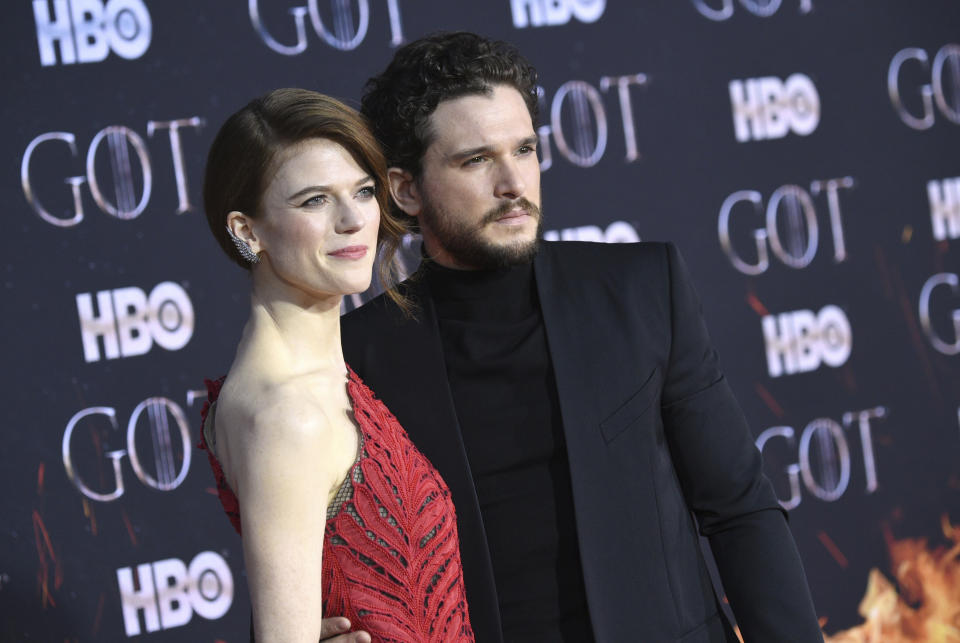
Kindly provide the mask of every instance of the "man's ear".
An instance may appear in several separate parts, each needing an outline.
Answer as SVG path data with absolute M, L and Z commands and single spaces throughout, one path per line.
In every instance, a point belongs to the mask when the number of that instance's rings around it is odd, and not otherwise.
M 398 167 L 390 167 L 387 172 L 390 193 L 394 201 L 403 212 L 412 217 L 418 217 L 422 209 L 422 197 L 418 183 L 410 172 Z
M 254 230 L 254 220 L 250 217 L 238 211 L 232 211 L 227 215 L 226 222 L 227 228 L 232 231 L 233 235 L 246 243 L 254 254 L 258 254 L 264 250 Z

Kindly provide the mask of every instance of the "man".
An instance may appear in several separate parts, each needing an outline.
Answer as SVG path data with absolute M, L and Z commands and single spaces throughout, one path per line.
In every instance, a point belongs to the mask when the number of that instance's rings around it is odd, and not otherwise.
M 540 182 L 534 126 L 536 107 L 535 72 L 512 47 L 464 32 L 425 37 L 402 48 L 384 73 L 369 82 L 361 107 L 387 151 L 391 192 L 398 208 L 420 227 L 425 260 L 417 274 L 400 287 L 417 311 L 413 320 L 383 296 L 344 317 L 342 335 L 346 360 L 383 400 L 448 483 L 457 509 L 468 604 L 477 641 L 736 641 L 729 624 L 723 619 L 698 543 L 697 530 L 709 538 L 725 590 L 747 641 L 815 641 L 822 640 L 798 554 L 744 419 L 720 371 L 700 315 L 699 304 L 679 255 L 670 244 L 540 243 Z

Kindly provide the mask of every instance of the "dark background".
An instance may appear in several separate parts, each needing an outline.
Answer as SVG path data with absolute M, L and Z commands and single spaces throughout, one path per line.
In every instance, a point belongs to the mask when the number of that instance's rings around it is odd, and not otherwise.
M 904 103 L 915 116 L 922 113 L 921 85 L 930 84 L 933 59 L 944 46 L 960 42 L 960 10 L 956 2 L 733 0 L 727 20 L 709 20 L 698 7 L 723 8 L 724 0 L 608 1 L 598 21 L 516 28 L 509 2 L 394 1 L 401 30 L 391 29 L 389 0 L 313 0 L 326 25 L 354 32 L 362 6 L 370 10 L 367 34 L 352 50 L 325 43 L 305 17 L 306 48 L 295 56 L 270 49 L 252 23 L 249 3 L 109 0 L 105 10 L 144 6 L 153 25 L 147 50 L 133 61 L 111 52 L 103 61 L 42 66 L 32 4 L 23 0 L 4 6 L 2 47 L 4 98 L 0 103 L 0 189 L 4 225 L 0 240 L 4 379 L 0 523 L 0 639 L 14 641 L 113 641 L 126 639 L 116 570 L 172 558 L 188 563 L 201 551 L 216 551 L 233 569 L 234 604 L 219 621 L 195 615 L 187 625 L 139 635 L 148 641 L 243 641 L 250 613 L 239 542 L 219 508 L 205 454 L 194 449 L 185 482 L 167 492 L 148 487 L 135 477 L 128 455 L 120 460 L 125 492 L 111 503 L 87 499 L 67 476 L 61 451 L 66 426 L 75 413 L 91 407 L 115 408 L 119 431 L 103 415 L 86 418 L 76 428 L 70 449 L 77 472 L 90 488 L 105 494 L 115 487 L 109 451 L 126 448 L 127 421 L 136 406 L 147 398 L 166 397 L 186 413 L 193 443 L 199 438 L 199 400 L 190 405 L 187 394 L 227 370 L 248 309 L 246 276 L 223 256 L 206 228 L 200 194 L 205 153 L 223 119 L 254 96 L 283 85 L 309 87 L 357 104 L 364 81 L 387 65 L 399 35 L 404 42 L 440 29 L 467 29 L 516 43 L 539 69 L 545 98 L 540 123 L 550 125 L 550 102 L 563 83 L 580 79 L 598 91 L 609 132 L 605 153 L 592 167 L 580 167 L 562 154 L 550 134 L 551 166 L 542 174 L 546 228 L 553 231 L 627 221 L 643 240 L 675 240 L 694 274 L 725 370 L 757 435 L 771 426 L 793 426 L 796 440 L 772 439 L 765 448 L 766 470 L 784 501 L 791 495 L 785 467 L 798 461 L 799 436 L 810 422 L 883 406 L 885 417 L 871 421 L 877 488 L 869 493 L 857 425 L 844 430 L 850 453 L 850 486 L 834 502 L 819 499 L 800 481 L 801 500 L 789 516 L 827 632 L 853 626 L 871 567 L 891 577 L 888 540 L 926 537 L 930 548 L 946 544 L 940 518 L 960 519 L 960 357 L 935 351 L 917 316 L 922 287 L 936 273 L 960 273 L 960 240 L 934 240 L 926 184 L 960 175 L 960 127 L 934 106 L 934 125 L 922 131 L 905 125 L 888 96 L 887 73 L 895 53 L 910 47 L 926 50 L 930 63 L 906 62 L 898 78 Z M 813 195 L 820 232 L 817 254 L 805 269 L 791 268 L 772 256 L 767 272 L 750 277 L 736 270 L 720 246 L 717 229 L 721 204 L 734 191 L 757 190 L 765 203 L 779 186 L 852 176 L 855 186 L 838 192 L 847 258 L 836 262 L 826 194 Z M 114 359 L 85 362 L 76 295 L 133 286 L 147 293 L 166 280 L 180 285 L 192 302 L 196 324 L 187 346 Z M 21 165 L 29 143 L 46 132 L 73 133 L 77 154 L 61 141 L 39 144 L 30 163 L 29 184 L 52 215 L 68 219 L 75 209 L 66 177 L 84 175 L 88 147 L 99 130 L 118 124 L 143 138 L 152 171 L 152 194 L 142 215 L 124 220 L 105 213 L 90 195 L 89 180 L 81 185 L 83 221 L 58 227 L 40 218 L 21 185 Z M 842 308 L 852 327 L 852 353 L 843 365 L 773 378 L 768 372 L 760 316 L 828 306 Z M 820 123 L 810 135 L 737 142 L 728 87 L 732 80 L 796 74 L 809 76 L 820 99 Z M 137 453 L 152 476 L 159 451 L 172 454 L 179 472 L 185 452 L 172 416 L 151 418 L 145 412 L 138 425 Z M 147 122 L 196 117 L 205 125 L 180 129 L 189 210 L 179 215 L 174 159 L 166 129 L 148 137 Z M 646 84 L 629 88 L 639 159 L 625 162 L 624 116 L 616 88 L 601 91 L 601 77 L 646 74 Z M 294 11 L 309 0 L 260 1 L 258 8 L 265 28 L 284 45 L 297 42 Z M 942 285 L 931 302 L 931 322 L 943 341 L 952 343 L 960 293 Z M 755 260 L 751 234 L 764 218 L 742 202 L 734 210 L 731 238 L 745 261 Z M 597 119 L 576 121 L 570 96 L 561 111 L 563 138 L 593 147 Z M 839 472 L 835 449 L 813 440 L 812 473 L 823 485 Z M 116 203 L 114 175 L 105 141 L 95 159 L 95 175 L 108 201 Z M 960 56 L 943 66 L 944 101 L 960 113 Z M 164 452 L 150 440 L 163 422 L 174 428 L 172 446 Z M 131 147 L 135 197 L 141 194 L 144 173 Z M 794 219 L 784 205 L 780 235 L 803 241 L 788 229 Z

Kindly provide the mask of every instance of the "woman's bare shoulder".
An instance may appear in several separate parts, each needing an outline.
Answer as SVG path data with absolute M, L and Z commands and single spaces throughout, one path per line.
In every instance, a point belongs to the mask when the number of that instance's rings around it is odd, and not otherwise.
M 252 380 L 239 377 L 231 389 L 225 384 L 221 396 L 225 406 L 217 411 L 217 430 L 227 456 L 224 469 L 231 487 L 247 506 L 246 513 L 251 511 L 250 503 L 260 496 L 249 494 L 274 487 L 273 481 L 279 483 L 278 475 L 296 471 L 298 480 L 314 480 L 308 484 L 311 493 L 326 498 L 338 479 L 343 476 L 344 464 L 349 458 L 349 446 L 344 444 L 337 426 L 330 422 L 328 412 L 300 377 L 274 380 L 260 377 Z M 293 493 L 294 487 L 285 488 L 284 494 Z
M 329 424 L 323 396 L 318 394 L 316 388 L 308 378 L 298 377 L 259 375 L 251 376 L 240 372 L 236 378 L 228 377 L 219 398 L 218 423 L 221 417 L 235 438 L 256 439 L 266 437 L 260 434 L 299 440 L 322 437 Z

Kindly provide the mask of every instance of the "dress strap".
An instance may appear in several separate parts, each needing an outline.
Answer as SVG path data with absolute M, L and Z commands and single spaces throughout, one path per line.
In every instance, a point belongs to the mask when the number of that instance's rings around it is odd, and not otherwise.
M 203 436 L 208 451 L 216 457 L 216 444 L 215 421 L 217 402 L 215 399 L 210 404 L 205 417 L 202 428 Z

